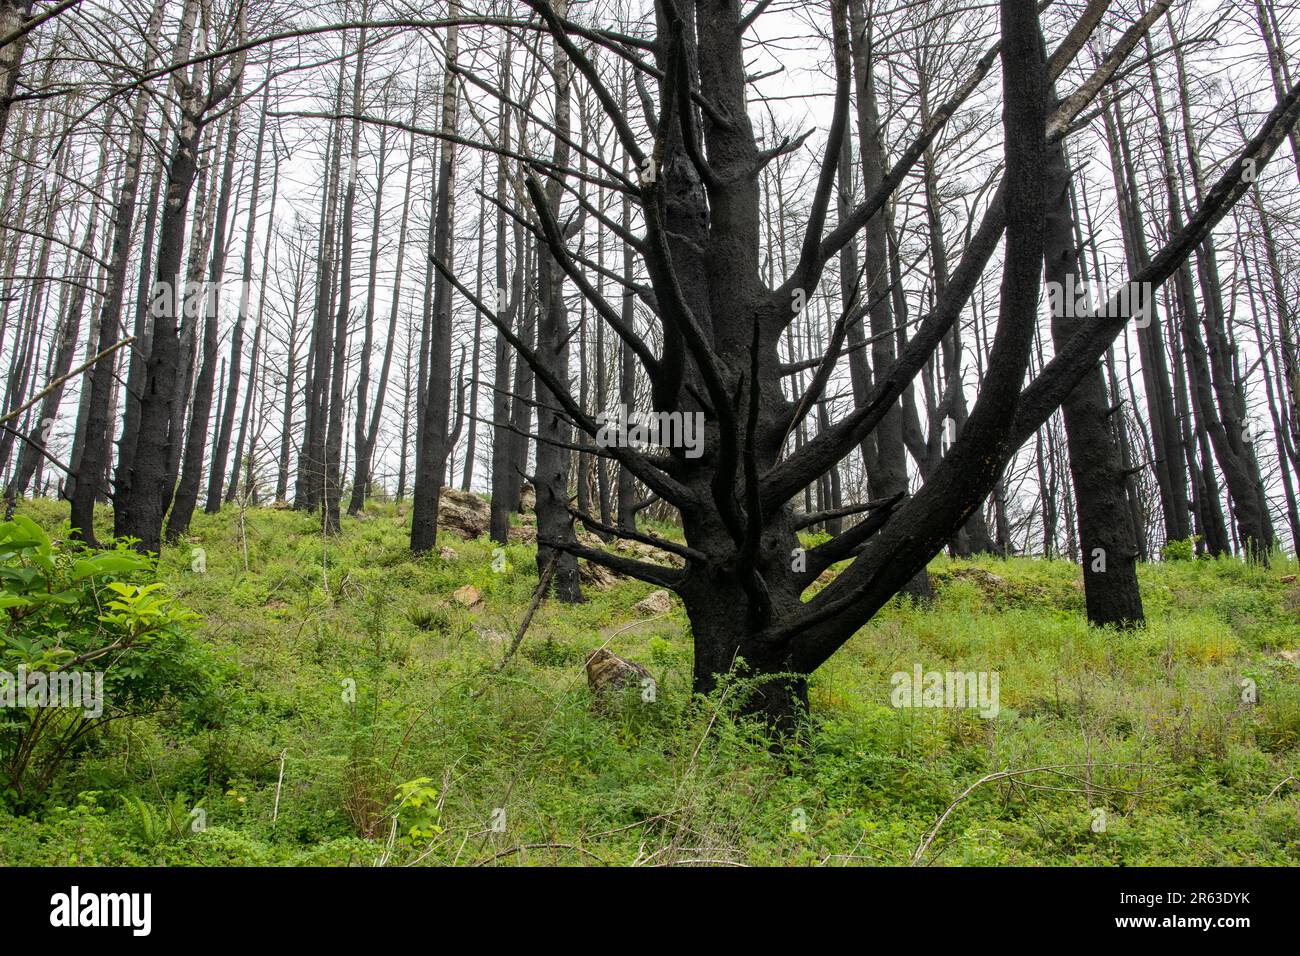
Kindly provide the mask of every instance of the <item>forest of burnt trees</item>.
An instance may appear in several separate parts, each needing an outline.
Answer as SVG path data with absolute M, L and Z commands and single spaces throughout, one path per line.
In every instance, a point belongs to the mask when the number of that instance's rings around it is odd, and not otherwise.
M 1090 621 L 1131 628 L 1144 620 L 1135 566 L 1180 552 L 1265 563 L 1300 544 L 1300 10 L 1284 0 L 923 0 L 665 0 L 637 5 L 618 0 L 336 0 L 311 6 L 290 0 L 0 0 L 0 479 L 10 515 L 35 496 L 66 500 L 73 533 L 88 542 L 127 535 L 153 553 L 184 540 L 197 510 L 278 506 L 319 514 L 321 534 L 336 534 L 375 500 L 410 502 L 410 549 L 433 550 L 443 487 L 491 494 L 491 538 L 503 544 L 528 484 L 536 491 L 537 562 L 557 601 L 582 601 L 579 558 L 676 592 L 692 622 L 697 690 L 740 660 L 771 679 L 754 708 L 783 723 L 806 698 L 807 676 L 900 590 L 925 601 L 932 556 L 1035 555 L 1081 563 Z M 704 454 L 598 441 L 600 414 L 615 407 L 703 416 Z M 582 543 L 578 529 L 659 549 L 675 561 L 655 564 Z M 681 541 L 637 530 L 645 514 L 681 527 Z M 805 596 L 826 569 L 847 561 L 831 585 Z M 797 532 L 824 531 L 819 545 L 803 550 Z

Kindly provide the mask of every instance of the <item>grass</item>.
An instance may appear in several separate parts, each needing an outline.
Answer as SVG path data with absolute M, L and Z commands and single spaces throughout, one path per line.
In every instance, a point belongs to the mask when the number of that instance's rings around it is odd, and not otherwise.
M 1300 649 L 1300 593 L 1293 559 L 1264 569 L 1230 561 L 1173 561 L 1140 568 L 1149 628 L 1122 634 L 1087 627 L 1078 568 L 1065 562 L 1024 559 L 932 563 L 938 598 L 931 608 L 892 603 L 812 679 L 812 728 L 802 743 L 778 755 L 731 712 L 739 687 L 692 699 L 690 628 L 679 602 L 665 616 L 646 618 L 632 608 L 654 588 L 630 580 L 594 591 L 583 606 L 542 605 L 515 660 L 493 677 L 537 582 L 531 546 L 510 545 L 504 572 L 494 572 L 492 543 L 443 537 L 456 559 L 408 554 L 405 508 L 380 503 L 326 543 L 311 516 L 268 509 L 250 510 L 243 540 L 237 511 L 196 516 L 191 537 L 162 556 L 158 576 L 181 602 L 202 615 L 201 631 L 229 665 L 218 709 L 202 732 L 182 736 L 166 715 L 116 722 L 75 756 L 47 805 L 31 818 L 0 813 L 0 865 L 595 864 L 905 865 L 954 801 L 919 862 L 956 865 L 1300 864 L 1300 668 L 1282 653 Z M 997 671 L 1001 713 L 987 720 L 968 710 L 891 707 L 890 676 L 920 664 L 924 671 Z M 587 652 L 603 645 L 650 668 L 658 683 L 654 702 L 594 710 L 582 667 Z M 60 504 L 23 502 L 23 512 L 53 530 L 67 515 Z M 481 592 L 482 604 L 465 608 L 452 594 L 466 584 Z M 199 547 L 207 570 L 193 571 Z

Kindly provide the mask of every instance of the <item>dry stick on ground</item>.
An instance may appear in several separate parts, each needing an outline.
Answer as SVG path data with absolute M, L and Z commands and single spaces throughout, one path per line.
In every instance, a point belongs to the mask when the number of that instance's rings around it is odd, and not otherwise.
M 543 598 L 555 569 L 560 551 L 553 550 L 519 628 L 507 652 L 490 674 L 490 678 L 500 673 L 508 664 L 520 646 L 533 617 Z M 471 695 L 471 699 L 478 699 L 491 685 L 491 679 Z
M 279 766 L 279 773 L 276 790 L 272 821 L 273 827 L 278 818 L 278 812 L 284 776 L 285 761 L 287 756 L 287 748 L 285 748 L 280 755 Z
M 1064 771 L 1089 766 L 1082 764 L 1061 765 L 1003 771 L 987 775 L 981 778 L 971 785 L 952 802 L 928 831 L 909 861 L 910 865 L 916 865 L 934 840 L 939 830 L 950 814 L 975 790 L 983 784 L 1003 779 L 1013 778 L 1039 772 L 1049 772 L 1060 773 Z M 1130 764 L 1095 764 L 1091 766 L 1125 767 L 1142 766 Z
M 1260 805 L 1261 808 L 1269 802 L 1286 784 L 1291 783 L 1296 784 L 1300 787 L 1300 781 L 1294 776 L 1289 775 L 1275 786 L 1264 799 Z
M 487 865 L 501 858 L 530 849 L 561 849 L 570 850 L 592 858 L 604 866 L 610 866 L 608 862 L 599 856 L 579 846 L 565 843 L 533 843 L 518 845 L 499 852 L 485 859 L 476 862 L 473 866 L 480 867 Z
M 104 358 L 121 348 L 136 341 L 136 337 L 132 336 L 124 339 L 94 356 L 78 368 L 55 380 L 49 384 L 24 405 L 0 418 L 0 425 L 8 423 L 39 402 L 47 395 L 66 382 L 82 374 L 91 368 Z
M 500 805 L 502 809 L 506 806 L 523 771 L 525 761 L 535 753 L 551 723 L 557 715 L 565 702 L 585 676 L 585 666 L 579 675 L 562 692 L 560 703 L 548 716 L 530 748 L 523 756 L 518 763 L 519 768 L 511 779 Z M 597 650 L 606 648 L 620 634 L 637 624 L 649 622 L 642 622 L 633 622 L 620 629 L 603 641 Z M 480 849 L 486 843 L 491 831 L 480 831 L 484 838 L 480 844 Z M 453 865 L 461 855 L 459 850 Z M 466 843 L 470 836 L 466 835 Z
M 723 859 L 699 859 L 693 858 L 664 863 L 651 865 L 651 868 L 659 868 L 694 865 L 726 866 L 731 867 L 744 868 L 748 866 L 747 864 Z
M 694 769 L 701 751 L 727 698 L 736 685 L 732 684 L 726 687 L 716 703 L 704 732 L 694 749 L 687 767 L 678 782 L 673 798 L 673 804 L 678 802 Z M 632 865 L 647 865 L 649 860 L 663 851 L 678 848 L 678 840 L 686 829 L 686 823 L 679 823 L 678 828 L 668 845 L 661 847 L 644 860 L 636 862 Z M 688 820 L 691 803 L 682 808 Z M 734 671 L 735 661 L 733 656 L 732 666 L 727 670 L 729 675 Z

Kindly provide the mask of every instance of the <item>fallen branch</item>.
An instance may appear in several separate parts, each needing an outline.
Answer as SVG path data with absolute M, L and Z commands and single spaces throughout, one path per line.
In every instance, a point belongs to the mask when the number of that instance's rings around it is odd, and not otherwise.
M 130 336 L 109 347 L 90 359 L 78 368 L 53 381 L 24 405 L 0 418 L 0 425 L 7 424 L 38 403 L 46 396 L 71 379 L 80 375 L 91 368 L 104 358 L 121 348 L 136 341 L 135 336 Z
M 916 865 L 934 840 L 943 824 L 952 812 L 975 790 L 984 784 L 999 780 L 1013 778 L 1040 772 L 1050 772 L 1060 774 L 1067 770 L 1094 767 L 1115 767 L 1142 766 L 1130 764 L 1072 764 L 1003 771 L 987 775 L 981 778 L 971 785 L 957 797 L 940 816 L 935 823 L 926 833 L 922 841 L 909 860 L 909 865 Z
M 555 548 L 544 569 L 532 599 L 519 628 L 506 654 L 491 672 L 490 677 L 494 677 L 506 667 L 519 648 L 533 617 L 543 598 L 562 552 Z M 491 685 L 491 679 L 471 695 L 471 699 L 478 699 Z
M 475 867 L 485 866 L 501 858 L 530 849 L 564 849 L 573 851 L 592 858 L 604 866 L 609 866 L 608 862 L 595 854 L 578 846 L 565 843 L 535 843 L 531 844 L 521 844 L 499 852 L 485 859 L 474 864 Z
M 1294 776 L 1289 775 L 1276 785 L 1263 800 L 1260 805 L 1261 808 L 1269 802 L 1286 784 L 1291 783 L 1300 786 L 1300 781 Z

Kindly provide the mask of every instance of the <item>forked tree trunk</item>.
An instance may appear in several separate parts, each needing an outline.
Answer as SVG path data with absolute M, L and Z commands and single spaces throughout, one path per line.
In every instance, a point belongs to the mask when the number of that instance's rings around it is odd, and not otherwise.
M 685 546 L 640 534 L 640 540 L 683 558 L 684 568 L 665 567 L 574 543 L 564 551 L 678 592 L 686 606 L 696 650 L 695 688 L 707 693 L 727 674 L 754 679 L 735 689 L 746 710 L 782 730 L 798 724 L 809 676 L 926 567 L 998 483 L 1013 452 L 1035 434 L 1101 358 L 1130 315 L 1095 316 L 1025 388 L 1037 323 L 1043 266 L 1047 130 L 1056 141 L 1067 131 L 1169 3 L 1163 0 L 1124 34 L 1069 108 L 1045 115 L 1047 77 L 1035 0 L 1000 0 L 1001 44 L 980 61 L 986 73 L 1001 54 L 1005 177 L 991 208 L 970 241 L 942 296 L 886 370 L 877 369 L 868 401 L 797 448 L 789 440 L 822 396 L 831 368 L 823 365 L 793 407 L 784 391 L 780 354 L 798 293 L 818 288 L 824 266 L 877 214 L 937 129 L 931 124 L 871 194 L 834 228 L 826 229 L 841 143 L 849 122 L 851 73 L 845 0 L 831 3 L 836 73 L 835 110 L 797 264 L 775 289 L 761 281 L 761 172 L 776 155 L 759 151 L 747 108 L 742 14 L 737 0 L 657 5 L 656 66 L 662 74 L 660 112 L 652 144 L 640 141 L 595 67 L 545 1 L 527 0 L 568 57 L 597 91 L 641 180 L 635 191 L 645 219 L 641 246 L 663 335 L 658 354 L 583 277 L 538 182 L 529 180 L 530 197 L 554 259 L 641 361 L 651 382 L 655 409 L 704 415 L 706 442 L 699 458 L 610 447 L 608 452 L 682 517 Z M 800 553 L 793 502 L 873 433 L 966 307 L 1005 227 L 1006 238 L 996 331 L 984 362 L 980 393 L 962 434 L 915 494 L 862 505 L 866 516 L 831 541 Z M 1244 159 L 1266 161 L 1300 112 L 1300 89 L 1277 110 L 1209 194 L 1205 206 L 1134 279 L 1160 285 L 1244 191 L 1239 175 Z M 439 270 L 499 328 L 574 422 L 594 437 L 600 427 L 522 336 L 506 328 L 442 262 Z M 850 561 L 832 582 L 804 600 L 821 571 L 843 558 Z M 1063 59 L 1052 67 L 1057 76 L 1087 38 L 1087 30 Z M 843 342 L 841 321 L 830 351 L 836 357 Z M 935 114 L 951 117 L 955 102 Z
M 125 500 L 118 515 L 118 534 L 136 537 L 140 550 L 159 551 L 164 513 L 171 496 L 167 483 L 167 465 L 174 436 L 171 429 L 182 355 L 177 321 L 184 295 L 178 284 L 189 198 L 197 170 L 197 151 L 206 110 L 213 110 L 229 95 L 243 70 L 244 55 L 236 54 L 229 77 L 205 95 L 199 85 L 202 67 L 196 64 L 188 83 L 183 85 L 180 118 L 170 161 L 151 304 L 155 320 L 140 409 L 140 420 Z M 240 13 L 241 37 L 244 17 Z

